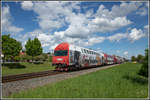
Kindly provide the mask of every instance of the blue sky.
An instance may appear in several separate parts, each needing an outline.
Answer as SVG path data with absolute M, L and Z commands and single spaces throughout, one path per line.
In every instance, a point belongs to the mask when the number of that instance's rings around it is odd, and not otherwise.
M 64 42 L 69 42 L 69 43 L 81 46 L 88 48 L 91 48 L 95 50 L 104 52 L 109 54 L 113 54 L 128 58 L 132 56 L 136 56 L 139 54 L 144 54 L 144 49 L 148 47 L 148 3 L 146 2 L 54 2 L 50 1 L 46 2 L 39 2 L 25 1 L 23 2 L 2 2 L 2 34 L 11 34 L 11 38 L 12 37 L 21 42 L 23 47 L 28 39 L 28 37 L 32 39 L 36 37 L 41 41 L 44 52 L 49 52 L 53 50 L 59 43 Z

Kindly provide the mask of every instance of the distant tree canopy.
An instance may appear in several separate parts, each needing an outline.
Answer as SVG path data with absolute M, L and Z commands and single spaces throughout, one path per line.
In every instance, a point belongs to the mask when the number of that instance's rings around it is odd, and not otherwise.
M 136 61 L 136 57 L 134 56 L 132 56 L 131 59 L 132 61 Z
M 131 57 L 132 62 L 133 61 L 137 61 L 139 63 L 143 63 L 144 59 L 144 56 L 140 54 L 136 57 L 134 56 Z
M 42 54 L 42 49 L 43 51 L 40 41 L 39 42 L 38 38 L 34 38 L 34 40 L 32 40 L 29 38 L 25 46 L 27 55 L 32 56 L 32 61 L 34 56 L 38 56 L 38 55 Z
M 136 59 L 138 61 L 136 62 L 142 63 L 144 60 L 144 56 L 143 56 L 140 54 L 139 54 Z
M 5 58 L 6 57 L 10 57 L 8 58 L 14 59 L 15 56 L 18 56 L 22 48 L 22 46 L 20 42 L 10 37 L 10 33 L 9 35 L 2 35 L 2 52 L 4 55 L 4 60 Z

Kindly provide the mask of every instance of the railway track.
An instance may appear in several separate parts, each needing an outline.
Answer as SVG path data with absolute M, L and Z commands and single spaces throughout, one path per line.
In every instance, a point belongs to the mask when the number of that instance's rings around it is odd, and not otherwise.
M 51 70 L 47 71 L 37 72 L 29 73 L 21 74 L 13 75 L 3 76 L 2 79 L 2 83 L 10 82 L 15 81 L 23 80 L 27 79 L 31 79 L 34 78 L 47 76 L 59 74 L 65 73 L 67 72 L 59 72 L 55 70 Z M 86 67 L 84 68 L 80 68 L 80 70 L 87 70 L 91 68 L 96 68 L 94 67 Z M 72 71 L 74 71 L 73 69 Z
M 2 83 L 10 82 L 15 81 L 24 80 L 25 79 L 29 79 L 33 78 L 46 76 L 59 74 L 66 73 L 64 72 L 59 72 L 54 70 L 50 70 L 48 71 L 37 72 L 22 74 L 15 75 L 3 76 L 2 79 Z

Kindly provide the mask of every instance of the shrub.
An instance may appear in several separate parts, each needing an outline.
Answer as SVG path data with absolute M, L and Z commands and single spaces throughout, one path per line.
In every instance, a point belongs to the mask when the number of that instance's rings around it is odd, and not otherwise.
M 21 60 L 20 56 L 16 56 L 15 55 L 14 60 L 18 62 L 19 61 Z
M 148 77 L 148 49 L 146 49 L 145 52 L 145 56 L 144 60 L 142 64 L 142 66 L 138 74 L 143 76 Z

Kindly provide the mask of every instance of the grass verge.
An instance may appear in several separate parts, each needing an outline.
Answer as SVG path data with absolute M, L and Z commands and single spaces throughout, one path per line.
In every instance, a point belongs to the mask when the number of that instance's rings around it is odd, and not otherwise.
M 65 80 L 54 84 L 50 84 L 40 87 L 24 91 L 22 91 L 19 93 L 14 94 L 8 97 L 11 98 L 147 98 L 148 96 L 148 79 L 145 78 L 138 75 L 137 73 L 139 70 L 141 66 L 140 64 L 126 63 L 127 64 L 122 64 L 115 67 L 110 68 L 91 73 L 77 77 Z
M 46 62 L 37 64 L 27 63 L 29 62 L 23 62 L 25 63 L 20 63 L 6 64 L 2 66 L 2 76 L 8 75 L 21 74 L 25 73 L 38 72 L 48 70 L 52 70 L 55 68 L 53 67 L 52 67 L 50 62 Z

